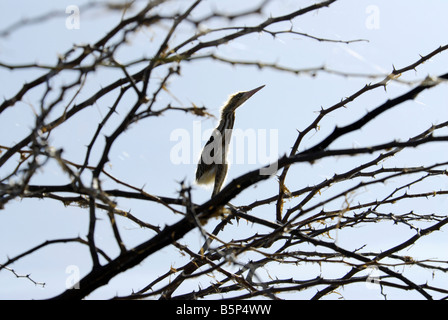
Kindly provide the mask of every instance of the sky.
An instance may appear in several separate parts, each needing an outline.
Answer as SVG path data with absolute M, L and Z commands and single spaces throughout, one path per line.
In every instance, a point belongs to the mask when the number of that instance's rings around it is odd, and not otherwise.
M 263 61 L 298 69 L 324 66 L 331 70 L 362 74 L 383 75 L 408 65 L 448 42 L 446 34 L 448 2 L 443 0 L 417 1 L 339 0 L 328 9 L 321 9 L 291 22 L 275 26 L 279 30 L 293 29 L 317 37 L 341 40 L 363 40 L 348 44 L 321 42 L 297 35 L 280 35 L 258 34 L 235 40 L 219 49 L 219 55 L 231 59 Z M 321 72 L 315 77 L 252 67 L 235 67 L 210 61 L 183 64 L 180 77 L 169 84 L 170 93 L 163 95 L 162 103 L 172 100 L 180 106 L 204 106 L 218 118 L 221 104 L 233 93 L 266 85 L 238 111 L 235 126 L 243 130 L 266 133 L 266 139 L 274 138 L 276 157 L 288 153 L 295 140 L 297 131 L 308 127 L 321 107 L 329 107 L 373 80 L 365 77 L 344 77 Z M 184 114 L 178 113 L 154 120 L 148 119 L 128 130 L 111 151 L 108 169 L 115 176 L 135 186 L 144 186 L 148 193 L 175 197 L 181 180 L 192 184 L 199 150 L 192 144 L 204 143 L 217 120 L 190 117 L 186 122 Z M 20 0 L 3 2 L 0 11 L 0 62 L 11 64 L 41 63 L 51 64 L 74 45 L 95 42 L 120 20 L 120 14 L 104 14 L 101 9 L 83 10 L 84 1 L 42 1 Z M 0 263 L 48 239 L 85 236 L 88 223 L 87 214 L 76 207 L 64 207 L 53 201 L 16 200 L 0 211 Z M 41 255 L 34 254 L 11 266 L 21 274 L 31 273 L 34 280 L 46 282 L 45 288 L 35 286 L 26 279 L 18 279 L 4 269 L 0 273 L 0 299 L 48 298 L 62 291 L 73 272 L 70 266 L 78 266 L 81 274 L 89 270 L 89 252 L 78 246 L 61 244 L 44 249 Z M 444 84 L 419 95 L 415 102 L 387 113 L 376 122 L 363 128 L 362 133 L 339 140 L 334 146 L 369 145 L 408 137 L 447 119 L 448 86 Z M 73 127 L 61 127 L 50 143 L 64 149 L 64 157 L 75 162 L 83 162 L 83 151 L 98 123 L 116 96 L 109 96 L 73 120 Z M 342 110 L 324 120 L 318 133 L 308 136 L 305 144 L 308 148 L 318 142 L 336 126 L 347 124 L 379 104 L 408 90 L 408 85 L 392 82 L 385 91 L 376 91 L 365 95 L 353 102 L 353 107 Z M 170 265 L 182 265 L 180 255 L 164 256 L 170 252 L 166 247 L 151 259 L 161 263 L 144 263 L 113 280 L 107 288 L 100 288 L 89 298 L 107 298 L 117 294 L 129 294 L 133 284 L 138 288 L 143 274 L 164 274 Z M 27 135 L 34 121 L 32 106 L 40 96 L 38 90 L 0 116 L 0 145 L 10 145 Z M 294 186 L 312 183 L 334 175 L 334 164 L 323 160 L 313 166 L 301 165 L 293 170 L 287 182 Z M 151 41 L 158 41 L 156 29 L 144 29 L 131 39 L 132 45 L 119 51 L 118 60 L 127 61 L 151 55 Z M 41 74 L 40 70 L 11 70 L 0 68 L 1 93 L 4 98 L 12 97 L 27 82 Z M 404 74 L 401 80 L 420 81 L 429 75 L 448 73 L 448 55 L 444 51 L 414 71 Z M 426 152 L 396 157 L 396 165 L 431 162 L 433 155 L 443 156 L 447 151 L 429 145 Z M 246 191 L 234 200 L 234 204 L 272 195 L 272 186 L 277 183 L 272 179 Z M 190 153 L 183 162 L 173 160 L 172 150 L 178 143 L 175 132 L 186 133 L 191 138 Z M 129 246 L 136 245 L 152 234 L 125 221 L 124 237 Z M 227 181 L 264 164 L 258 156 L 254 161 L 244 160 L 231 166 Z M 84 92 L 85 98 L 109 82 L 118 73 L 102 69 Z M 241 7 L 241 1 L 207 1 L 196 14 L 200 16 L 211 7 L 230 12 Z M 159 208 L 147 203 L 133 210 L 138 216 L 153 211 L 151 220 L 162 225 L 177 221 L 157 213 Z M 430 257 L 446 249 L 446 230 L 434 236 L 434 242 L 421 244 Z M 275 16 L 295 9 L 297 1 L 282 0 L 269 5 L 264 16 Z M 38 174 L 35 181 L 56 184 L 66 180 L 55 165 Z M 50 12 L 52 17 L 41 23 L 21 26 L 8 35 L 1 33 L 17 23 Z M 67 8 L 72 5 L 80 7 L 79 29 L 67 27 Z M 108 247 L 112 235 L 108 229 L 108 221 L 98 223 L 99 233 L 98 245 Z M 195 187 L 192 200 L 201 203 L 208 199 L 211 190 Z M 341 244 L 349 246 L 351 237 L 360 237 L 364 231 L 354 230 L 338 239 Z M 201 245 L 202 238 L 194 232 L 185 238 L 185 242 Z M 447 200 L 432 202 L 435 212 L 446 209 Z M 365 298 L 381 298 L 377 291 L 361 290 Z M 348 298 L 357 298 L 358 290 L 341 291 Z M 341 159 L 337 164 L 338 170 L 342 170 L 351 163 Z M 169 10 L 177 10 L 183 1 L 174 1 Z M 260 20 L 253 17 L 244 22 L 250 25 Z M 260 1 L 245 1 L 248 9 Z M 105 181 L 103 188 L 114 187 L 113 183 Z M 302 7 L 313 1 L 298 1 Z M 411 234 L 409 230 L 402 233 L 405 238 Z M 382 231 L 386 237 L 390 229 L 386 228 Z M 126 208 L 126 200 L 118 204 Z M 113 130 L 113 123 L 105 132 Z M 155 77 L 164 76 L 161 71 Z M 442 181 L 440 188 L 448 184 Z

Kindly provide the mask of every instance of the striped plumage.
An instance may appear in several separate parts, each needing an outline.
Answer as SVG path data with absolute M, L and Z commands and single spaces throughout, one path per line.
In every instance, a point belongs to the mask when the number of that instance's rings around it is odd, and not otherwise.
M 228 168 L 226 157 L 227 157 L 228 149 L 235 120 L 235 110 L 254 94 L 265 86 L 262 86 L 246 92 L 239 92 L 231 96 L 227 102 L 222 108 L 220 121 L 217 127 L 213 132 L 210 138 L 202 150 L 201 157 L 198 164 L 196 174 L 196 182 L 199 184 L 207 184 L 214 183 L 212 197 L 216 195 L 221 189 L 226 177 Z

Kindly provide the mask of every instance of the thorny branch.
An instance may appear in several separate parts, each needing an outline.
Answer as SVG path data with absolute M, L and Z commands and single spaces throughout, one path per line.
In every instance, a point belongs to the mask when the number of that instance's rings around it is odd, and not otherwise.
M 0 104 L 0 118 L 26 100 L 37 100 L 32 107 L 35 117 L 32 129 L 8 142 L 0 142 L 0 208 L 5 210 L 17 204 L 13 200 L 54 202 L 79 209 L 88 221 L 87 229 L 78 231 L 80 236 L 46 240 L 0 263 L 0 269 L 44 287 L 44 282 L 36 281 L 30 274 L 23 276 L 10 267 L 28 257 L 43 253 L 42 249 L 58 245 L 77 244 L 87 251 L 91 260 L 91 269 L 84 273 L 79 282 L 79 289 L 67 289 L 54 299 L 83 299 L 119 275 L 154 257 L 161 249 L 174 250 L 183 256 L 182 262 L 171 265 L 162 275 L 146 274 L 137 290 L 129 287 L 130 294 L 112 297 L 116 299 L 198 299 L 203 297 L 244 299 L 263 296 L 272 299 L 282 299 L 295 292 L 311 292 L 310 299 L 320 299 L 343 287 L 369 281 L 368 269 L 373 267 L 380 272 L 378 278 L 383 296 L 390 289 L 415 292 L 425 299 L 447 298 L 448 290 L 438 283 L 422 283 L 403 269 L 415 269 L 431 278 L 436 272 L 448 272 L 448 260 L 408 256 L 406 252 L 448 224 L 447 212 L 422 208 L 407 210 L 407 203 L 415 201 L 440 201 L 447 196 L 446 182 L 448 162 L 445 158 L 417 165 L 394 166 L 387 163 L 404 152 L 431 145 L 446 146 L 448 118 L 405 140 L 392 139 L 363 147 L 334 148 L 335 142 L 350 134 L 356 134 L 383 114 L 446 82 L 448 73 L 415 81 L 401 81 L 401 75 L 418 69 L 422 64 L 448 50 L 448 45 L 441 46 L 412 63 L 386 75 L 349 73 L 322 66 L 301 69 L 261 60 L 249 60 L 226 57 L 219 50 L 231 41 L 255 33 L 268 34 L 275 38 L 290 34 L 321 42 L 335 42 L 346 45 L 365 40 L 334 40 L 295 30 L 294 21 L 302 16 L 331 6 L 336 0 L 324 1 L 278 16 L 266 15 L 265 9 L 273 0 L 262 1 L 253 8 L 231 13 L 212 10 L 198 18 L 195 11 L 206 6 L 204 0 L 191 1 L 183 9 L 170 15 L 164 9 L 168 1 L 151 1 L 137 10 L 138 2 L 132 1 L 121 4 L 86 5 L 83 10 L 105 9 L 122 12 L 120 21 L 95 43 L 74 46 L 61 56 L 55 65 L 36 63 L 13 64 L 0 60 L 0 68 L 13 71 L 36 69 L 44 74 L 22 83 L 19 90 Z M 256 169 L 235 178 L 215 197 L 201 204 L 193 202 L 194 190 L 183 180 L 177 196 L 154 194 L 109 171 L 111 149 L 119 146 L 119 140 L 133 128 L 148 120 L 154 125 L 161 116 L 169 117 L 180 111 L 188 119 L 212 116 L 206 107 L 175 106 L 162 98 L 173 81 L 182 81 L 182 69 L 185 64 L 199 64 L 207 61 L 217 62 L 243 68 L 249 66 L 300 75 L 325 73 L 350 78 L 381 79 L 364 86 L 339 102 L 321 109 L 311 123 L 298 133 L 289 153 L 276 161 L 278 177 L 270 196 L 262 199 L 246 198 L 245 203 L 235 206 L 229 203 L 251 187 L 270 178 Z M 387 87 L 391 82 L 403 83 L 411 87 L 408 91 L 369 109 L 363 116 L 335 129 L 314 146 L 306 145 L 305 137 L 319 128 L 323 120 L 375 89 Z M 95 105 L 103 109 L 107 108 L 76 159 L 65 152 L 72 147 L 54 148 L 51 139 L 59 136 L 59 129 L 70 125 Z M 297 183 L 290 172 L 298 165 L 349 157 L 358 164 L 306 185 Z M 404 233 L 399 242 L 383 242 L 385 246 L 372 248 L 356 237 L 350 245 L 336 241 L 341 235 L 363 227 L 391 226 Z M 118 49 L 133 45 L 129 39 L 145 30 L 156 30 L 160 39 L 151 43 L 152 55 L 121 61 Z M 0 31 L 0 37 L 13 36 L 18 29 L 46 21 L 54 16 L 52 12 L 20 21 Z M 104 70 L 117 70 L 116 76 L 93 93 L 87 89 L 95 75 Z M 129 221 L 148 233 L 139 244 L 127 242 L 126 229 L 122 223 Z M 101 217 L 106 217 L 117 252 L 97 241 L 102 233 L 98 226 Z M 52 184 L 41 178 L 52 165 L 63 173 L 63 183 Z M 197 247 L 184 244 L 184 238 L 196 229 L 203 244 Z M 364 194 L 371 188 L 392 185 L 384 194 Z M 300 271 L 285 278 L 279 268 L 295 266 Z M 327 273 L 322 266 L 337 267 L 343 271 L 338 278 Z M 292 26 L 290 30 L 272 31 L 281 22 L 289 22 Z M 207 285 L 192 289 L 189 284 L 199 282 L 204 277 L 208 278 Z M 318 273 L 299 272 L 306 266 L 314 266 Z M 248 17 L 259 17 L 258 22 L 250 25 L 243 21 Z M 210 21 L 222 23 L 220 27 L 203 28 Z M 163 223 L 153 222 L 154 213 L 162 217 Z

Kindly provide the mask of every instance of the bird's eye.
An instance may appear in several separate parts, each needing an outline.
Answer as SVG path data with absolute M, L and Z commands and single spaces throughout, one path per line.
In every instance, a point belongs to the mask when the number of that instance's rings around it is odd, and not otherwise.
M 236 93 L 238 94 L 233 94 L 235 95 L 231 96 L 229 101 L 232 103 L 235 103 L 240 100 L 241 96 L 241 94 L 240 93 Z

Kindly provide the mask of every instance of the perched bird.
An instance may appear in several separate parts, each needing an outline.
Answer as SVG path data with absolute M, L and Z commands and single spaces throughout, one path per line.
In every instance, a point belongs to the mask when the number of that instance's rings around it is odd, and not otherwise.
M 219 125 L 214 130 L 210 138 L 204 147 L 201 154 L 197 168 L 196 175 L 196 182 L 199 184 L 209 184 L 214 183 L 212 198 L 220 191 L 226 177 L 228 168 L 227 160 L 226 159 L 235 119 L 235 110 L 253 95 L 265 86 L 264 85 L 249 91 L 239 92 L 230 96 L 230 97 L 221 110 L 221 115 Z

